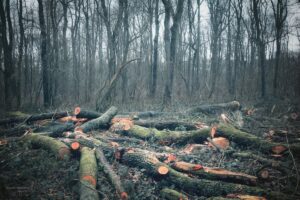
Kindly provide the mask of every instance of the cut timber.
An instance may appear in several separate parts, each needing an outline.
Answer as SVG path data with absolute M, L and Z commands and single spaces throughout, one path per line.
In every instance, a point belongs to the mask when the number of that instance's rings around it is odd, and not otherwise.
M 46 113 L 31 115 L 18 117 L 5 119 L 0 120 L 0 125 L 2 125 L 14 123 L 27 123 L 27 124 L 31 122 L 40 120 L 49 119 L 57 119 L 68 116 L 69 114 L 73 114 L 72 113 L 66 112 L 56 112 L 52 113 Z
M 82 149 L 81 147 L 80 169 L 79 175 L 80 177 L 80 200 L 84 200 L 88 199 L 91 200 L 95 200 L 99 199 L 98 193 L 96 189 L 97 179 L 97 168 L 96 159 L 94 151 L 87 147 L 83 147 Z
M 242 173 L 229 171 L 224 169 L 219 168 L 201 167 L 200 168 L 198 164 L 194 164 L 183 162 L 176 162 L 171 165 L 171 166 L 178 171 L 180 171 L 193 174 L 199 176 L 199 177 L 211 180 L 221 180 L 223 181 L 237 183 L 251 185 L 256 185 L 257 183 L 257 177 Z
M 63 132 L 69 131 L 73 130 L 75 126 L 74 125 L 72 122 L 64 123 L 51 122 L 50 124 L 45 127 L 42 127 L 35 129 L 35 132 L 42 132 L 48 135 L 48 136 L 55 137 L 61 137 L 63 136 Z
M 103 166 L 104 170 L 104 174 L 105 172 L 109 178 L 110 181 L 113 185 L 116 190 L 118 195 L 120 199 L 124 199 L 122 200 L 128 199 L 128 196 L 123 187 L 121 183 L 120 177 L 112 170 L 112 166 L 110 166 L 105 157 L 102 149 L 100 148 L 102 147 L 98 147 L 96 150 L 96 156 L 99 162 L 99 166 Z
M 101 116 L 101 113 L 96 112 L 92 111 L 84 110 L 79 107 L 76 107 L 74 113 L 77 118 L 82 118 L 93 119 L 97 118 Z
M 172 130 L 174 130 L 178 128 L 182 128 L 186 130 L 195 130 L 197 129 L 197 125 L 196 123 L 192 123 L 176 121 L 155 121 L 137 120 L 139 121 L 134 121 L 134 124 L 137 125 L 150 128 L 155 128 L 159 130 L 167 129 Z
M 229 140 L 234 142 L 238 145 L 245 148 L 251 148 L 259 150 L 265 153 L 269 153 L 272 152 L 272 148 L 276 146 L 282 146 L 286 147 L 286 151 L 288 149 L 286 144 L 277 143 L 268 141 L 258 137 L 254 135 L 237 129 L 230 125 L 222 125 L 222 124 L 218 126 L 216 135 L 228 138 Z M 293 153 L 295 153 L 295 156 L 299 155 L 300 151 L 300 144 L 294 144 L 288 145 Z
M 82 128 L 82 131 L 85 133 L 96 129 L 108 127 L 109 124 L 111 120 L 117 113 L 117 108 L 113 106 L 107 110 L 103 115 L 84 124 L 78 127 Z
M 201 113 L 214 114 L 219 113 L 223 111 L 235 111 L 240 109 L 240 103 L 237 101 L 232 101 L 232 102 L 216 104 L 207 105 L 203 105 L 193 108 L 189 110 L 188 109 L 188 113 L 192 113 L 190 114 L 197 113 Z
M 33 146 L 37 146 L 43 148 L 44 148 L 52 152 L 60 159 L 69 159 L 70 155 L 70 151 L 68 147 L 63 143 L 50 137 L 32 133 L 25 136 L 24 139 L 30 142 Z
M 140 152 L 135 152 L 133 149 L 124 153 L 122 157 L 122 160 L 124 163 L 133 167 L 137 167 L 145 169 L 145 172 L 151 175 L 158 175 L 157 171 L 157 167 L 163 165 L 169 168 L 169 172 L 167 176 L 163 176 L 165 181 L 170 184 L 173 184 L 180 189 L 189 192 L 208 197 L 213 196 L 220 196 L 233 193 L 244 193 L 254 195 L 262 195 L 266 196 L 271 199 L 276 199 L 280 200 L 287 199 L 291 199 L 291 197 L 278 192 L 270 191 L 266 190 L 256 187 L 252 187 L 244 185 L 238 184 L 229 183 L 225 183 L 221 181 L 215 181 L 200 179 L 192 178 L 167 166 L 167 165 L 159 161 L 155 156 L 151 154 L 147 154 Z
M 169 188 L 165 188 L 161 190 L 160 193 L 163 198 L 169 200 L 188 200 L 188 197 L 186 195 L 179 192 L 175 190 Z

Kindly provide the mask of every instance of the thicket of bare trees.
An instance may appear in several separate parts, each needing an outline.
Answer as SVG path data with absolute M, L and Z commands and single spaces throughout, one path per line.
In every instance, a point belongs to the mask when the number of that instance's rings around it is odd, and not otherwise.
M 185 103 L 195 103 L 201 101 L 226 101 L 231 99 L 248 100 L 273 97 L 298 98 L 300 89 L 300 54 L 291 50 L 289 40 L 299 38 L 300 25 L 296 18 L 299 13 L 289 11 L 300 6 L 297 1 L 277 0 L 252 0 L 248 1 L 236 0 L 129 0 L 3 0 L 0 4 L 0 106 L 9 109 L 43 106 L 47 108 L 77 104 L 84 104 L 102 110 L 113 104 L 127 104 L 135 107 L 154 104 L 163 107 Z

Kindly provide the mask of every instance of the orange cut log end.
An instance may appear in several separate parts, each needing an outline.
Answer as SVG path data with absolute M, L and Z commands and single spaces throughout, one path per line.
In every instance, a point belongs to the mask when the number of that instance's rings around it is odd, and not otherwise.
M 164 175 L 168 174 L 169 170 L 166 166 L 162 166 L 158 167 L 158 172 L 160 175 Z
M 126 192 L 122 192 L 121 195 L 120 195 L 122 200 L 127 200 L 128 198 L 128 194 Z
M 79 107 L 75 107 L 74 112 L 75 115 L 77 115 L 81 112 L 81 108 Z
M 95 177 L 94 177 L 90 175 L 86 175 L 82 177 L 82 180 L 84 180 L 90 183 L 91 185 L 96 186 L 96 181 Z
M 73 142 L 71 145 L 72 150 L 78 150 L 80 147 L 80 143 L 78 142 Z
M 278 146 L 273 146 L 272 148 L 272 152 L 276 154 L 280 154 L 287 150 L 287 147 L 286 147 L 282 145 L 276 145 Z

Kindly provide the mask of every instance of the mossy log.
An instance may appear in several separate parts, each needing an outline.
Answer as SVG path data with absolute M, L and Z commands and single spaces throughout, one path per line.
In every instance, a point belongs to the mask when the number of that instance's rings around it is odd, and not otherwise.
M 227 103 L 213 104 L 203 105 L 195 107 L 189 110 L 188 109 L 188 113 L 194 114 L 195 113 L 200 113 L 215 114 L 224 111 L 235 111 L 240 109 L 241 107 L 239 102 L 237 101 L 232 101 Z
M 72 131 L 75 127 L 75 125 L 71 122 L 65 123 L 51 122 L 50 124 L 45 127 L 40 127 L 36 129 L 35 128 L 35 132 L 42 132 L 46 134 L 51 137 L 61 137 L 63 136 L 63 132 L 68 131 Z
M 172 130 L 174 130 L 180 128 L 188 131 L 191 130 L 196 130 L 197 128 L 197 124 L 195 123 L 184 122 L 178 121 L 152 121 L 142 120 L 138 120 L 133 122 L 135 123 L 133 124 L 137 125 L 150 128 L 155 128 L 159 130 L 167 129 Z
M 116 190 L 118 195 L 120 199 L 124 199 L 122 200 L 128 199 L 128 196 L 123 187 L 121 183 L 120 177 L 113 171 L 112 167 L 107 161 L 104 155 L 103 151 L 101 147 L 97 147 L 95 151 L 96 155 L 99 165 L 103 166 L 104 172 L 108 177 L 110 181 Z
M 294 197 L 287 196 L 281 193 L 272 191 L 265 190 L 257 187 L 253 187 L 239 184 L 229 183 L 225 183 L 221 181 L 215 181 L 207 180 L 192 178 L 184 174 L 173 169 L 165 164 L 161 162 L 153 155 L 149 154 L 145 154 L 141 152 L 134 152 L 133 150 L 129 150 L 122 155 L 122 161 L 130 166 L 142 168 L 146 169 L 146 173 L 156 176 L 160 176 L 157 171 L 157 166 L 164 166 L 169 169 L 169 173 L 163 176 L 166 182 L 174 185 L 180 189 L 203 196 L 207 197 L 216 196 L 220 196 L 233 193 L 244 194 L 249 194 L 253 195 L 266 196 L 267 198 L 280 200 L 287 199 L 293 199 Z
M 180 162 L 175 162 L 171 164 L 171 167 L 179 171 L 191 174 L 193 174 L 201 178 L 207 179 L 210 180 L 221 180 L 226 182 L 230 182 L 243 184 L 250 185 L 256 185 L 257 183 L 257 177 L 255 176 L 250 175 L 242 173 L 236 172 L 231 171 L 219 168 L 217 168 L 205 167 L 198 164 L 187 163 L 182 161 Z
M 87 147 L 83 147 L 82 149 L 81 147 L 80 169 L 79 173 L 80 181 L 80 199 L 83 200 L 95 200 L 99 199 L 98 193 L 96 189 L 97 181 L 97 166 L 95 154 L 93 150 Z
M 151 138 L 163 144 L 174 143 L 183 143 L 192 142 L 201 143 L 207 140 L 208 137 L 210 137 L 211 128 L 205 128 L 194 131 L 166 131 L 164 130 L 160 131 L 156 129 L 152 128 L 147 128 L 135 125 L 128 130 L 123 130 L 120 132 L 130 136 L 135 137 L 143 139 L 149 139 Z M 239 130 L 232 126 L 227 124 L 220 124 L 217 128 L 216 137 L 224 137 L 235 143 L 239 146 L 244 149 L 252 148 L 260 151 L 267 154 L 272 152 L 272 147 L 279 146 L 281 145 L 286 147 L 286 151 L 288 149 L 286 144 L 271 142 L 258 137 L 252 134 Z M 300 155 L 300 144 L 292 144 L 288 146 L 294 154 Z
M 57 158 L 62 159 L 69 159 L 70 157 L 70 152 L 69 147 L 62 142 L 50 137 L 42 135 L 31 133 L 33 134 L 29 134 L 24 137 L 25 140 L 30 142 L 33 146 L 37 146 L 46 149 L 55 154 Z
M 99 117 L 103 114 L 93 111 L 78 109 L 80 111 L 76 113 L 76 117 L 79 118 L 81 118 L 94 119 Z
M 97 118 L 87 122 L 80 126 L 78 127 L 82 128 L 83 132 L 86 133 L 90 131 L 95 130 L 101 128 L 107 128 L 111 120 L 117 113 L 117 108 L 113 106 L 107 110 L 104 114 Z
M 0 120 L 0 125 L 10 124 L 15 123 L 21 123 L 21 122 L 29 124 L 28 123 L 35 121 L 47 119 L 57 119 L 68 116 L 70 114 L 72 114 L 72 112 L 55 112 L 53 113 L 46 113 L 30 115 L 26 116 L 22 116 L 10 118 Z
M 165 198 L 163 199 L 172 200 L 188 200 L 188 197 L 184 194 L 172 189 L 168 188 L 165 188 L 161 190 L 160 193 L 161 197 Z

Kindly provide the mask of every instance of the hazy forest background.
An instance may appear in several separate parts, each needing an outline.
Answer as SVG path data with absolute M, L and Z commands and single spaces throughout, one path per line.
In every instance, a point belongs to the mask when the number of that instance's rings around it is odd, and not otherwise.
M 124 0 L 0 0 L 0 108 L 10 110 L 22 109 L 27 110 L 39 108 L 62 108 L 77 105 L 93 108 L 102 111 L 110 105 L 116 105 L 128 110 L 142 110 L 195 105 L 204 102 L 224 102 L 237 99 L 244 102 L 275 99 L 298 101 L 300 94 L 300 2 L 295 0 Z

